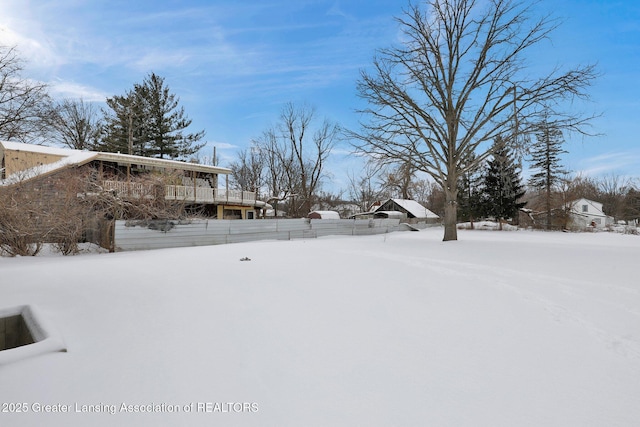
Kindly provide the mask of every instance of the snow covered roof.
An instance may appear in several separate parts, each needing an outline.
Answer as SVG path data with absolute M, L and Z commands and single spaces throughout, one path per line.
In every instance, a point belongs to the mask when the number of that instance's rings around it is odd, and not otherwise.
M 36 166 L 13 174 L 5 179 L 0 180 L 0 186 L 11 185 L 56 171 L 68 166 L 85 164 L 97 157 L 98 153 L 94 152 L 75 150 L 67 150 L 72 152 L 65 157 L 52 163 Z M 43 154 L 53 154 L 53 152 L 46 152 L 42 151 Z
M 69 156 L 76 152 L 82 152 L 81 150 L 77 150 L 64 148 L 52 147 L 33 144 L 29 144 L 13 142 L 9 141 L 0 141 L 0 145 L 2 145 L 5 150 L 18 151 L 24 151 L 36 153 L 56 155 L 59 156 Z
M 439 218 L 439 216 L 426 208 L 419 203 L 413 200 L 403 199 L 389 199 L 402 208 L 417 218 Z M 380 208 L 386 204 L 386 201 L 379 206 L 376 207 L 375 211 L 380 210 Z
M 146 157 L 126 154 L 88 151 L 45 146 L 5 141 L 0 141 L 0 145 L 5 151 L 26 152 L 63 157 L 62 159 L 48 164 L 36 166 L 20 172 L 0 181 L 0 185 L 10 185 L 16 182 L 34 178 L 73 165 L 79 166 L 93 160 L 99 160 L 124 164 L 133 164 L 151 166 L 160 168 L 184 170 L 217 174 L 229 174 L 231 169 L 181 161 Z
M 326 211 L 316 210 L 318 211 L 313 211 L 309 213 L 308 217 L 310 218 L 321 219 L 340 219 L 340 216 L 338 212 L 334 211 Z

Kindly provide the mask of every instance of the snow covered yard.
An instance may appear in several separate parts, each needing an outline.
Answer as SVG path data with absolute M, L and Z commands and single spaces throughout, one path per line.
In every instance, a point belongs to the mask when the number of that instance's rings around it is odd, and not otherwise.
M 0 308 L 34 303 L 63 336 L 69 353 L 51 353 L 0 366 L 0 426 L 202 425 L 235 426 L 637 426 L 640 419 L 640 281 L 638 275 L 640 237 L 610 233 L 499 232 L 459 230 L 460 242 L 441 242 L 442 230 L 437 229 L 363 237 L 335 237 L 307 240 L 254 242 L 231 245 L 67 257 L 0 258 Z

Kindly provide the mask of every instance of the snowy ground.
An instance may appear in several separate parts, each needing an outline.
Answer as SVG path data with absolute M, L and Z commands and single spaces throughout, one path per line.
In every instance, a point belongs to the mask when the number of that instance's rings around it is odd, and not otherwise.
M 34 303 L 63 336 L 69 352 L 47 354 L 0 366 L 0 426 L 138 426 L 142 425 L 279 426 L 637 426 L 640 419 L 640 281 L 638 275 L 640 237 L 611 233 L 553 233 L 522 231 L 459 231 L 459 242 L 441 242 L 441 228 L 366 237 L 341 237 L 109 254 L 86 254 L 74 257 L 0 258 L 0 308 Z

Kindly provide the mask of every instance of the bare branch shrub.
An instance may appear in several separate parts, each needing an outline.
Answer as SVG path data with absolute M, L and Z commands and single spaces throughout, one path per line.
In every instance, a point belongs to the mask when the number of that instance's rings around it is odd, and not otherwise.
M 33 256 L 38 254 L 45 243 L 51 243 L 55 249 L 64 255 L 76 254 L 80 250 L 78 244 L 86 239 L 86 234 L 92 224 L 98 221 L 121 219 L 133 219 L 146 220 L 179 219 L 185 217 L 185 202 L 165 200 L 165 185 L 175 179 L 174 176 L 163 174 L 146 174 L 132 178 L 127 182 L 121 182 L 123 190 L 104 189 L 103 182 L 94 169 L 87 167 L 83 170 L 71 169 L 52 175 L 0 188 L 0 254 L 11 256 Z
M 43 241 L 38 224 L 40 218 L 38 214 L 39 209 L 34 205 L 32 195 L 18 186 L 8 188 L 0 188 L 0 255 L 17 256 L 33 256 L 38 254 L 41 250 Z

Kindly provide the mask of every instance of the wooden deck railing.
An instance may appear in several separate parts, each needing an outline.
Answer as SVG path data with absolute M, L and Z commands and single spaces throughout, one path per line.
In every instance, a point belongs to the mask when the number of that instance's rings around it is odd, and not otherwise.
M 119 195 L 135 198 L 146 197 L 151 197 L 154 193 L 154 185 L 122 181 L 102 181 L 102 187 L 104 191 L 112 191 Z
M 215 189 L 207 187 L 200 187 L 173 185 L 165 185 L 165 199 L 170 200 L 177 200 L 198 203 L 231 203 L 245 205 L 254 205 L 256 201 L 256 193 L 247 191 L 235 190 Z M 136 198 L 142 197 L 146 197 L 153 194 L 153 185 L 137 183 L 131 183 L 120 181 L 103 181 L 103 189 Z

